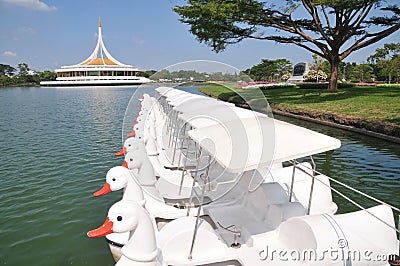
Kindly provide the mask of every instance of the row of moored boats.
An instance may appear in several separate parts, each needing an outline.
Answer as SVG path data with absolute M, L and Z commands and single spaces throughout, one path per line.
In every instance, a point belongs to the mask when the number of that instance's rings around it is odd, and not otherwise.
M 318 172 L 312 155 L 340 148 L 340 140 L 297 126 L 274 119 L 268 115 L 237 107 L 232 104 L 168 87 L 158 87 L 153 98 L 145 93 L 140 100 L 140 109 L 132 130 L 118 155 L 125 156 L 123 166 L 112 167 L 107 173 L 105 186 L 94 195 L 101 196 L 113 191 L 124 190 L 122 199 L 110 207 L 106 220 L 102 226 L 87 233 L 90 238 L 104 236 L 118 265 L 387 265 L 387 259 L 382 255 L 395 254 L 399 249 L 393 212 L 391 205 L 381 204 L 371 208 L 344 214 L 336 214 L 338 208 L 332 198 L 331 178 Z

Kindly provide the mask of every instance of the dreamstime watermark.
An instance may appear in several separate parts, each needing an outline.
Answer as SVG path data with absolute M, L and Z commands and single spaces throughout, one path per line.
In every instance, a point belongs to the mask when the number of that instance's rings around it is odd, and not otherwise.
M 273 249 L 267 245 L 266 248 L 261 250 L 258 254 L 259 259 L 262 261 L 275 262 L 279 261 L 284 262 L 305 262 L 338 261 L 346 261 L 344 262 L 353 261 L 374 262 L 387 261 L 394 258 L 394 254 L 379 254 L 375 252 L 368 249 L 363 250 L 349 249 L 346 239 L 339 239 L 338 243 L 338 247 L 333 247 L 326 249 L 317 250 L 313 249 L 306 249 L 300 250 L 292 249 L 288 250 L 282 249 Z

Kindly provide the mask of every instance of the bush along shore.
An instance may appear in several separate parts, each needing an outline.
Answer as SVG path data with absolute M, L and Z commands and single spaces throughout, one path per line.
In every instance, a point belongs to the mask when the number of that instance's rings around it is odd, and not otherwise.
M 344 86 L 336 92 L 331 92 L 314 85 L 309 86 L 302 84 L 301 86 L 281 87 L 277 86 L 269 87 L 262 87 L 261 89 L 273 112 L 279 114 L 337 127 L 376 137 L 390 141 L 400 143 L 400 85 L 382 86 Z M 213 85 L 209 85 L 199 89 L 199 91 L 209 96 L 234 103 L 239 106 L 246 108 L 248 106 L 240 95 L 245 96 L 251 95 L 251 88 L 245 89 L 234 88 L 233 86 Z M 252 99 L 255 101 L 261 101 L 264 99 Z M 255 110 L 263 112 L 267 110 Z

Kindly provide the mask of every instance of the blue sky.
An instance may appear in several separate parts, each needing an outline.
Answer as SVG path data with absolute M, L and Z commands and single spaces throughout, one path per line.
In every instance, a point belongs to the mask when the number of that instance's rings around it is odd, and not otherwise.
M 230 46 L 224 51 L 218 54 L 212 52 L 210 48 L 204 44 L 200 44 L 188 31 L 188 26 L 179 22 L 178 17 L 172 10 L 173 6 L 184 3 L 182 0 L 32 0 L 0 0 L 0 63 L 9 64 L 16 67 L 18 63 L 26 62 L 32 69 L 40 71 L 47 69 L 53 70 L 63 65 L 70 65 L 81 62 L 88 57 L 96 45 L 97 20 L 100 15 L 103 26 L 103 39 L 108 50 L 119 61 L 146 69 L 158 70 L 183 61 L 194 60 L 215 60 L 231 65 L 239 69 L 245 69 L 260 62 L 264 58 L 269 59 L 286 58 L 295 63 L 302 61 L 310 62 L 312 58 L 310 53 L 293 45 L 284 45 L 271 42 L 252 40 L 245 40 L 238 44 Z M 388 42 L 400 42 L 400 32 L 396 33 L 374 45 L 370 46 L 352 54 L 345 61 L 350 62 L 354 61 L 359 62 L 366 61 L 367 57 L 377 48 Z

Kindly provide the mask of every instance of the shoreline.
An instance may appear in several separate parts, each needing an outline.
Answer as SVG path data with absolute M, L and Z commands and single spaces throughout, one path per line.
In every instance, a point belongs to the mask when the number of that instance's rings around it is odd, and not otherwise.
M 314 113 L 305 111 L 293 110 L 286 108 L 282 108 L 278 105 L 271 105 L 270 107 L 273 113 L 276 114 L 290 117 L 315 123 L 346 130 L 381 139 L 395 143 L 400 144 L 400 137 L 391 135 L 391 134 L 400 133 L 400 126 L 392 125 L 388 125 L 385 123 L 380 123 L 373 121 L 369 121 L 365 119 L 350 117 L 340 116 L 335 114 L 323 112 L 321 113 L 316 112 Z M 232 101 L 229 101 L 240 107 L 248 109 L 250 107 L 246 104 L 239 104 Z M 214 95 L 203 92 L 204 94 L 214 98 L 219 98 Z M 255 109 L 256 111 L 265 113 L 265 110 L 259 110 Z M 388 134 L 382 133 L 387 131 Z M 371 129 L 378 129 L 375 131 Z
M 40 87 L 40 84 L 34 83 L 19 83 L 21 84 L 16 84 L 2 85 L 2 84 L 0 85 L 0 89 L 9 88 L 26 87 Z
M 341 124 L 329 121 L 313 118 L 308 116 L 300 115 L 294 113 L 278 110 L 280 109 L 271 108 L 272 112 L 275 114 L 286 116 L 315 123 L 327 126 L 333 127 L 350 131 L 358 133 L 369 136 L 375 137 L 381 139 L 399 144 L 400 144 L 400 138 L 394 136 L 388 135 L 382 133 L 369 130 L 368 130 L 364 128 Z

